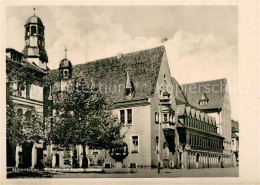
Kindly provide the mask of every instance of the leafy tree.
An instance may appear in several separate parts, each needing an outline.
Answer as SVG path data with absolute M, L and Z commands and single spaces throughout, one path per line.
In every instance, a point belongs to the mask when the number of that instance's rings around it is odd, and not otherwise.
M 75 79 L 63 95 L 63 99 L 62 99 L 54 104 L 54 108 L 56 111 L 56 115 L 54 115 L 54 122 L 52 130 L 52 140 L 54 144 L 58 144 L 65 147 L 73 147 L 76 145 L 83 145 L 83 167 L 87 167 L 87 160 L 85 150 L 86 145 L 94 149 L 109 149 L 113 141 L 121 137 L 120 132 L 122 125 L 114 115 L 112 115 L 111 108 L 111 104 L 107 103 L 103 94 L 95 88 L 91 87 L 87 87 L 84 82 L 79 83 Z
M 44 129 L 42 114 L 38 113 L 34 108 L 29 110 L 24 114 L 18 110 L 16 110 L 11 97 L 9 94 L 9 99 L 8 97 L 6 107 L 7 123 L 6 127 L 7 131 L 6 134 L 7 138 L 7 142 L 11 143 L 22 144 L 26 142 L 37 142 L 42 139 L 44 139 Z
M 25 116 L 14 107 L 16 107 L 13 101 L 13 97 L 14 93 L 22 87 L 18 84 L 32 83 L 35 81 L 39 80 L 39 76 L 36 72 L 31 70 L 26 66 L 24 61 L 17 62 L 10 60 L 6 60 L 6 81 L 7 79 L 6 88 L 6 137 L 7 147 L 8 165 L 13 166 L 15 163 L 14 159 L 15 149 L 15 145 L 21 145 L 26 142 L 36 142 L 44 138 L 44 128 L 42 119 L 43 119 L 41 114 L 37 113 L 35 109 L 31 109 L 31 110 L 27 112 Z M 15 84 L 17 85 L 17 89 L 14 89 L 13 86 Z M 12 154 L 12 157 L 8 156 Z

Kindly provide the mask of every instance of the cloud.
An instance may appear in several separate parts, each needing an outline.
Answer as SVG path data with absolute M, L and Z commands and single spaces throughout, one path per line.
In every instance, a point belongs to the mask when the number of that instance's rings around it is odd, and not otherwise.
M 62 7 L 58 9 L 54 8 L 48 8 L 49 15 L 46 15 L 44 23 L 46 28 L 45 36 L 46 44 L 46 48 L 49 58 L 49 62 L 48 66 L 52 69 L 58 68 L 60 60 L 64 57 L 64 46 L 67 45 L 68 51 L 68 57 L 74 65 L 86 62 L 86 54 L 87 56 L 87 61 L 91 61 L 102 58 L 114 56 L 118 53 L 126 53 L 150 48 L 162 45 L 160 42 L 161 38 L 153 36 L 149 37 L 145 35 L 139 36 L 131 34 L 127 27 L 123 27 L 122 23 L 115 23 L 110 11 L 93 10 L 89 11 L 77 9 L 77 11 L 70 7 Z M 198 34 L 183 30 L 177 30 L 168 40 L 165 44 L 167 55 L 172 76 L 176 78 L 179 83 L 185 83 L 223 78 L 228 78 L 228 85 L 234 85 L 238 83 L 238 53 L 236 45 L 232 45 L 224 39 L 219 37 L 214 33 L 208 33 Z M 6 35 L 8 36 L 7 42 L 7 46 L 11 47 L 15 46 L 15 49 L 22 50 L 24 43 L 24 29 L 23 25 L 25 20 L 20 20 L 13 16 L 7 19 L 7 28 L 11 28 Z M 236 104 L 238 100 L 237 94 L 230 94 L 233 112 L 236 117 Z M 87 45 L 86 42 L 86 27 L 88 31 L 87 36 Z
M 204 81 L 218 79 L 223 78 L 227 78 L 228 86 L 233 89 L 238 87 L 238 55 L 237 46 L 231 45 L 226 42 L 222 39 L 217 37 L 213 34 L 208 34 L 204 35 L 198 34 L 192 34 L 183 30 L 180 30 L 175 33 L 173 37 L 168 40 L 165 45 L 166 46 L 167 56 L 172 76 L 176 78 L 179 83 L 189 83 L 199 81 Z M 238 92 L 231 92 L 230 95 L 232 107 L 232 114 L 233 118 L 237 118 L 237 112 Z
M 158 46 L 160 43 L 160 39 L 156 38 L 136 37 L 132 38 L 127 32 L 122 29 L 121 25 L 115 24 L 106 13 L 102 13 L 98 16 L 94 16 L 93 19 L 89 19 L 88 24 L 84 25 L 83 21 L 78 20 L 69 22 L 63 19 L 61 20 L 57 20 L 56 25 L 61 32 L 60 36 L 56 39 L 51 48 L 47 48 L 50 60 L 49 67 L 53 69 L 58 67 L 59 62 L 64 55 L 61 50 L 64 50 L 64 45 L 66 44 L 68 48 L 68 55 L 73 64 L 77 64 L 86 62 L 86 54 L 87 56 L 87 61 L 92 61 L 98 59 L 107 57 L 114 56 L 118 53 L 126 53 Z M 65 12 L 64 15 L 66 17 L 73 17 L 72 12 Z M 86 42 L 86 28 L 88 29 L 87 38 L 87 44 Z M 86 51 L 86 44 L 88 49 Z M 97 29 L 93 29 L 94 26 Z M 55 14 L 52 16 L 56 16 Z
M 6 19 L 6 46 L 7 48 L 10 47 L 19 50 L 17 51 L 21 51 L 23 49 L 24 45 L 24 28 L 22 24 L 20 22 L 16 17 L 10 17 Z M 15 45 L 15 48 L 14 47 Z

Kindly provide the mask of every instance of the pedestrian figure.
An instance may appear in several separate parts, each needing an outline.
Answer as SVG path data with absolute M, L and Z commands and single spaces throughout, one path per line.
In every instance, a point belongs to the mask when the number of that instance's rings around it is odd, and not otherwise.
M 224 165 L 222 160 L 221 163 L 221 168 L 224 168 Z
M 158 174 L 160 174 L 160 170 L 161 166 L 160 168 L 161 165 L 159 161 L 158 163 Z

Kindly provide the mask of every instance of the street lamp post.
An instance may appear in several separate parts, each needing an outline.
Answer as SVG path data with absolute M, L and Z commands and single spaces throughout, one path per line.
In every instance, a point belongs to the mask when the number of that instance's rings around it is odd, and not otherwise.
M 190 145 L 186 145 L 186 150 L 188 153 L 188 169 L 190 169 L 190 152 L 191 148 Z
M 208 169 L 209 167 L 209 147 L 208 149 Z

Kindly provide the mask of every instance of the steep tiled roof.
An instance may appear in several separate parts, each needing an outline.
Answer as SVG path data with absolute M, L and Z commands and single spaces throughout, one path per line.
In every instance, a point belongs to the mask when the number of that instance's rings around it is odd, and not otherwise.
M 38 17 L 34 15 L 30 17 L 26 20 L 26 21 L 25 25 L 30 24 L 37 24 L 43 26 L 42 20 Z
M 128 70 L 132 81 L 134 85 L 135 91 L 132 100 L 136 100 L 145 99 L 153 95 L 155 88 L 165 48 L 164 46 L 154 48 L 150 49 L 126 54 L 124 54 L 119 58 L 115 56 L 111 57 L 73 66 L 73 74 L 72 79 L 76 77 L 84 78 L 87 83 L 93 83 L 98 86 L 101 91 L 103 91 L 108 99 L 113 102 L 130 101 L 125 97 L 125 93 L 126 75 Z M 54 78 L 54 79 L 58 80 L 58 70 L 52 70 L 51 74 Z
M 181 87 L 177 81 L 174 77 L 172 77 L 173 93 L 174 93 L 177 105 L 186 104 L 187 104 L 187 102 L 182 90 Z
M 22 67 L 27 67 L 27 68 L 32 70 L 35 71 L 45 74 L 47 72 L 45 71 L 40 68 L 35 64 L 32 64 L 26 60 L 24 60 L 22 59 L 23 53 L 19 52 L 16 50 L 12 48 L 8 48 L 7 47 L 6 52 L 13 52 L 17 54 L 18 56 L 19 54 L 19 59 L 16 61 L 15 61 L 8 56 L 6 54 L 6 61 L 8 62 L 12 62 L 14 64 L 18 64 L 24 66 Z
M 200 109 L 211 109 L 220 108 L 222 107 L 225 90 L 227 81 L 226 79 L 219 79 L 217 80 L 199 82 L 181 85 L 182 90 L 184 95 L 185 95 L 187 100 L 189 104 Z M 199 106 L 199 101 L 203 93 L 205 93 L 208 99 L 209 99 L 208 104 L 203 106 Z M 179 97 L 181 96 L 177 96 L 177 98 Z

